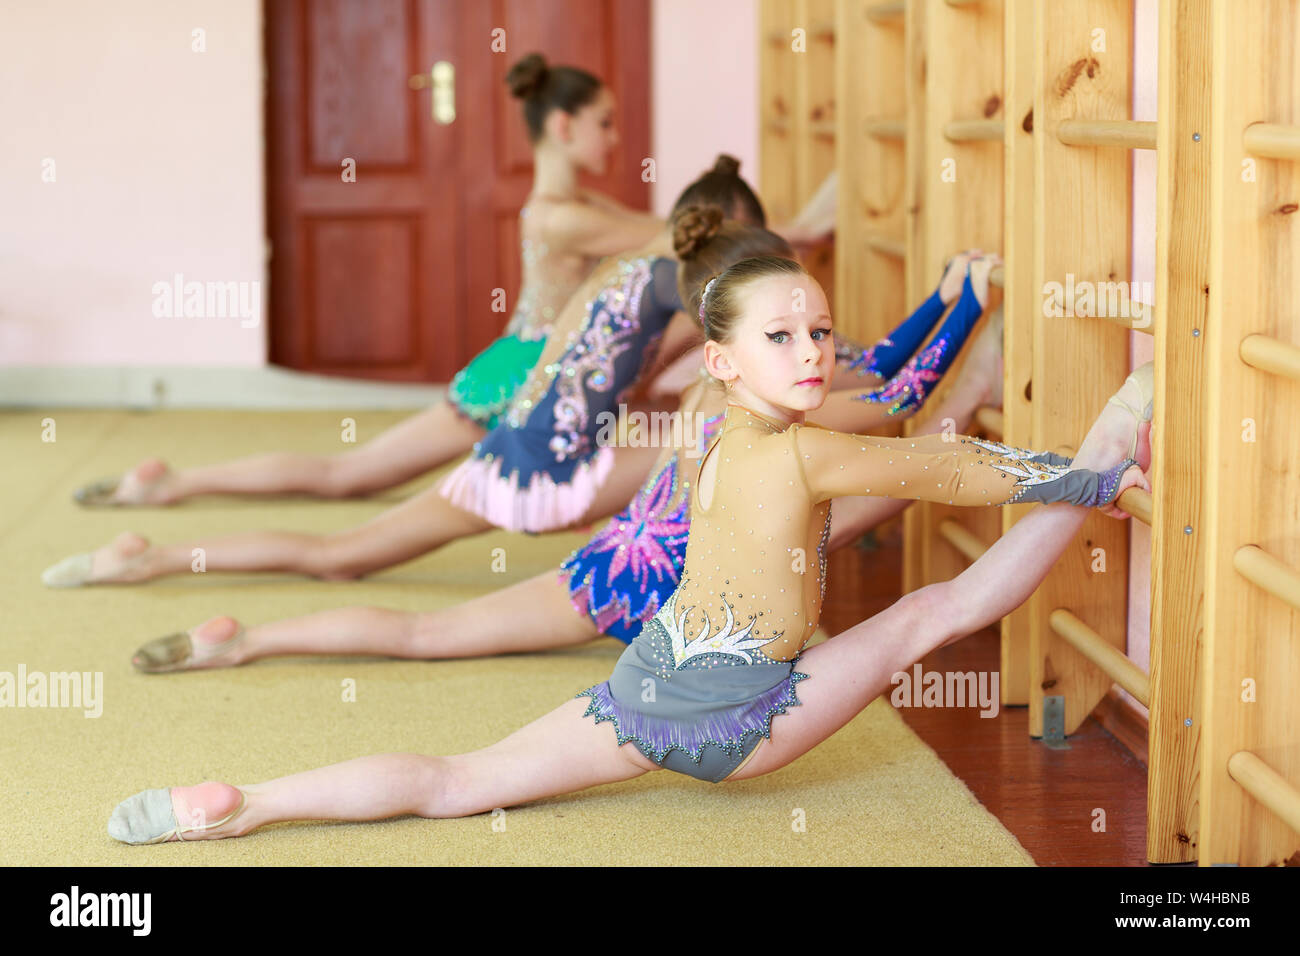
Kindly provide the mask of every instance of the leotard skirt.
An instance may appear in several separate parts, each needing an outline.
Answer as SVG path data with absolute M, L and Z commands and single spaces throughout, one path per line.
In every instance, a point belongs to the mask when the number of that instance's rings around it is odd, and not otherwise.
M 620 657 L 609 679 L 576 695 L 591 698 L 584 716 L 614 723 L 619 745 L 632 742 L 643 755 L 663 768 L 711 782 L 720 782 L 733 772 L 764 738 L 769 738 L 772 718 L 799 704 L 794 685 L 809 676 L 793 670 L 798 661 L 772 661 L 750 651 L 731 646 L 734 642 L 719 636 L 688 641 L 681 628 L 673 593 Z
M 496 427 L 500 415 L 507 409 L 539 357 L 546 343 L 546 339 L 526 340 L 507 333 L 497 339 L 454 376 L 448 388 L 448 402 L 463 415 L 489 432 Z

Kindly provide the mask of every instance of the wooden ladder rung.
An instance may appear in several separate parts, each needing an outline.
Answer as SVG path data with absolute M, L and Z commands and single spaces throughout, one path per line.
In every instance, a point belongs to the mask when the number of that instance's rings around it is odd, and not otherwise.
M 952 518 L 942 520 L 937 527 L 937 533 L 951 544 L 964 556 L 973 563 L 988 550 L 988 546 L 967 529 Z
M 865 239 L 866 245 L 871 249 L 882 254 L 899 259 L 905 259 L 906 249 L 904 242 L 887 238 L 876 234 L 866 234 Z
M 1157 123 L 1152 122 L 1109 120 L 1064 120 L 1057 127 L 1057 137 L 1063 144 L 1079 146 L 1156 149 Z
M 1283 562 L 1256 545 L 1247 545 L 1238 549 L 1233 556 L 1233 566 L 1244 578 L 1293 607 L 1300 609 L 1300 573 Z
M 1262 123 L 1254 123 L 1247 127 L 1243 134 L 1243 146 L 1247 152 L 1257 157 L 1285 159 L 1300 159 L 1300 126 Z
M 902 0 L 894 0 L 894 2 L 878 3 L 866 8 L 866 16 L 871 20 L 879 22 L 903 17 L 905 4 Z
M 974 420 L 986 431 L 991 433 L 996 440 L 1001 441 L 1003 433 L 1004 419 L 1002 411 L 988 406 L 982 406 L 975 411 Z
M 1150 682 L 1148 676 L 1122 652 L 1104 640 L 1104 638 L 1071 612 L 1063 608 L 1058 608 L 1049 615 L 1049 624 L 1053 631 L 1097 666 L 1144 705 L 1149 705 Z
M 866 121 L 865 128 L 868 135 L 878 139 L 884 139 L 901 140 L 905 139 L 905 124 L 903 120 L 883 119 Z
M 945 124 L 943 132 L 945 137 L 952 142 L 987 141 L 1002 141 L 1004 134 L 1004 120 L 1000 118 L 988 119 L 956 120 Z
M 1300 832 L 1300 790 L 1269 766 L 1255 753 L 1243 750 L 1235 753 L 1228 759 L 1227 768 L 1229 776 L 1238 783 L 1255 799 L 1273 812 L 1295 831 Z
M 1154 336 L 1155 310 L 1154 306 L 1134 300 L 1128 300 L 1128 308 L 1119 311 L 1128 311 L 1130 315 L 1101 315 L 1089 316 L 1102 319 L 1130 330 Z M 1067 312 L 1065 297 L 1062 291 L 1052 290 L 1052 301 L 1063 313 Z
M 1245 363 L 1258 369 L 1294 379 L 1300 380 L 1300 348 L 1265 335 L 1255 334 L 1243 338 L 1239 350 L 1240 356 Z

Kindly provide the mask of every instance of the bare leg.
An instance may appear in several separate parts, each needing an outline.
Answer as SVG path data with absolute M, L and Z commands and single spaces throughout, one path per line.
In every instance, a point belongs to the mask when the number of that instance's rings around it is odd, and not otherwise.
M 434 487 L 428 489 L 359 526 L 327 535 L 274 531 L 255 531 L 176 544 L 150 546 L 143 537 L 127 533 L 93 554 L 91 583 L 136 583 L 168 575 L 194 571 L 201 558 L 203 571 L 262 571 L 299 573 L 331 580 L 351 579 L 410 560 L 457 539 L 489 531 L 493 526 L 476 515 L 459 509 L 442 498 Z
M 203 571 L 254 571 L 299 573 L 330 580 L 353 579 L 418 557 L 455 540 L 492 530 L 494 526 L 477 515 L 454 506 L 439 494 L 435 485 L 357 527 L 326 535 L 273 531 L 257 531 L 176 544 L 151 546 L 144 537 L 127 532 L 93 554 L 90 584 L 137 583 L 168 575 L 194 571 L 201 555 Z M 643 483 L 660 452 L 659 448 L 616 448 L 614 465 L 592 504 L 575 523 L 580 526 L 608 516 L 623 508 Z
M 906 595 L 884 612 L 811 649 L 799 659 L 798 670 L 814 678 L 799 684 L 800 705 L 772 724 L 772 736 L 730 780 L 757 776 L 788 764 L 840 728 L 890 685 L 893 674 L 903 670 L 935 648 L 948 644 L 995 622 L 1025 601 L 1042 581 L 1085 521 L 1090 509 L 1058 504 L 1036 508 L 1014 525 L 975 562 L 951 581 L 933 584 Z M 1084 441 L 1074 463 L 1100 471 L 1124 459 L 1134 427 L 1132 416 L 1108 404 Z M 1139 428 L 1139 445 L 1146 443 L 1150 428 Z
M 268 823 L 292 820 L 374 820 L 413 814 L 429 818 L 460 817 L 634 778 L 657 768 L 630 743 L 619 747 L 613 726 L 582 717 L 589 701 L 576 697 L 493 745 L 474 752 L 452 756 L 429 756 L 401 753 L 368 756 L 256 784 L 239 786 L 247 797 L 245 809 L 230 822 L 202 833 L 187 834 L 186 839 L 217 839 L 244 835 Z M 172 809 L 182 825 L 196 819 L 218 821 L 238 805 L 239 791 L 223 783 L 171 789 Z
M 454 606 L 430 612 L 409 612 L 371 607 L 345 607 L 247 628 L 243 641 L 221 655 L 204 654 L 204 647 L 221 643 L 234 636 L 239 622 L 224 616 L 210 619 L 192 631 L 195 656 L 190 669 L 234 666 L 267 657 L 296 654 L 349 655 L 377 655 L 413 659 L 443 659 L 538 651 L 581 644 L 601 636 L 590 618 L 575 611 L 557 571 L 551 570 L 512 586 Z
M 160 459 L 148 459 L 126 474 L 113 498 L 121 503 L 165 505 L 203 494 L 255 495 L 260 494 L 301 494 L 329 498 L 343 498 L 373 493 L 401 484 L 468 451 L 486 432 L 459 414 L 445 402 L 410 417 L 357 448 L 335 455 L 309 455 L 286 452 L 276 452 L 170 472 Z
M 290 820 L 371 820 L 411 814 L 434 818 L 464 816 L 636 777 L 657 767 L 631 745 L 617 746 L 614 728 L 583 718 L 588 701 L 576 697 L 489 748 L 448 758 L 396 753 L 367 757 L 240 788 L 248 799 L 244 810 L 227 823 L 190 837 L 213 839 L 244 835 L 265 824 Z M 1064 505 L 1043 506 L 1025 517 L 958 578 L 913 592 L 880 614 L 801 656 L 798 668 L 813 678 L 800 684 L 800 704 L 772 724 L 772 736 L 731 779 L 748 779 L 785 766 L 837 730 L 890 685 L 890 677 L 929 651 L 995 621 L 1025 600 L 1043 579 L 1087 516 L 1087 509 Z M 238 806 L 239 791 L 221 783 L 171 790 L 172 809 L 178 821 L 219 820 Z M 1094 429 L 1079 452 L 1089 468 L 1120 460 L 1127 443 L 1120 430 Z

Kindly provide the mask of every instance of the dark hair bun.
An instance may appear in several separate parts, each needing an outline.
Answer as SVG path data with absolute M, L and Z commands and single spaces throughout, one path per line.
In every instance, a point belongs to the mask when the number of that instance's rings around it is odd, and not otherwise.
M 512 66 L 505 80 L 515 98 L 525 99 L 532 95 L 544 84 L 548 71 L 548 66 L 544 57 L 536 52 L 526 56 Z
M 726 154 L 719 154 L 715 162 L 712 172 L 727 176 L 736 176 L 740 167 L 740 161 L 734 157 Z
M 724 217 L 723 210 L 715 205 L 689 205 L 682 209 L 673 220 L 673 238 L 676 255 L 683 260 L 692 258 L 699 252 L 700 248 L 712 239 L 720 230 Z

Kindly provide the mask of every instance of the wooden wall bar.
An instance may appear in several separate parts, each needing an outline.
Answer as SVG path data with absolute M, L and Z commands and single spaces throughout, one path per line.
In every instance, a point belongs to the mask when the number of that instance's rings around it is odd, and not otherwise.
M 1286 0 L 1160 0 L 1159 122 L 1132 127 L 1133 0 L 906 0 L 836 0 L 831 31 L 822 0 L 763 1 L 764 17 L 782 26 L 764 39 L 764 193 L 777 218 L 792 214 L 819 184 L 830 140 L 840 181 L 836 325 L 861 341 L 874 341 L 933 290 L 946 257 L 969 246 L 1001 251 L 1006 264 L 998 279 L 1005 309 L 1003 410 L 995 422 L 1008 445 L 1060 450 L 1076 446 L 1129 369 L 1130 326 L 1154 336 L 1156 367 L 1151 497 L 1144 519 L 1152 526 L 1151 666 L 1149 676 L 1126 664 L 1128 524 L 1093 515 L 1030 602 L 1002 621 L 1002 704 L 1028 703 L 1030 734 L 1043 736 L 1045 697 L 1065 698 L 1064 732 L 1069 735 L 1106 697 L 1114 683 L 1096 660 L 1149 694 L 1147 852 L 1150 862 L 1276 864 L 1300 851 L 1300 741 L 1300 609 L 1291 598 L 1300 588 L 1300 445 L 1292 423 L 1300 412 L 1300 311 L 1300 166 L 1290 142 L 1300 140 L 1300 4 Z M 1131 148 L 1151 148 L 1153 128 L 1158 156 L 1156 299 L 1138 319 L 1053 312 L 1049 284 L 1130 280 Z M 904 590 L 955 575 L 1029 508 L 978 511 L 915 505 L 905 518 Z M 809 50 L 834 46 L 833 60 L 794 62 L 781 51 L 796 23 L 807 24 Z M 835 63 L 832 127 L 814 117 L 828 62 Z M 1124 142 L 1098 146 L 1089 130 L 1124 131 Z M 1280 584 L 1256 584 L 1258 565 Z
M 771 224 L 789 222 L 816 192 L 830 172 L 836 169 L 839 132 L 836 116 L 837 0 L 762 0 L 759 10 L 760 139 L 761 170 L 758 188 Z M 836 300 L 835 286 L 834 243 L 827 242 L 809 251 L 803 265 L 822 284 L 833 307 Z M 841 330 L 853 337 L 848 324 Z
M 904 248 L 905 214 L 905 138 L 883 138 L 870 134 L 870 124 L 884 120 L 902 123 L 905 96 L 903 18 L 871 19 L 867 14 L 871 0 L 839 0 L 837 11 L 837 160 L 839 189 L 836 242 L 837 246 L 834 313 L 836 329 L 863 343 L 872 343 L 892 329 L 907 307 L 904 284 L 904 258 L 891 252 L 891 247 Z
M 1126 278 L 1130 265 L 1131 177 L 1128 151 L 1067 146 L 1056 137 L 1056 124 L 1069 119 L 1129 119 L 1131 96 L 1132 12 L 1129 0 L 1074 0 L 1042 6 L 1036 27 L 1036 85 L 1033 118 L 1035 160 L 1034 289 L 1045 290 L 1050 282 L 1066 283 L 1068 276 Z M 1064 697 L 1066 734 L 1072 733 L 1106 695 L 1112 680 L 1052 632 L 1048 618 L 1054 609 L 1065 607 L 1121 650 L 1126 647 L 1127 623 L 1128 525 L 1101 515 L 1093 515 L 1030 601 L 1031 676 L 1030 733 L 1042 734 L 1044 697 Z M 1129 370 L 1127 333 L 1092 316 L 1049 316 L 1035 309 L 1032 409 L 1032 434 L 1042 448 L 1077 444 Z
M 966 247 L 1000 252 L 1003 238 L 1003 141 L 973 140 L 953 142 L 944 133 L 952 122 L 1003 118 L 1003 0 L 984 0 L 977 4 L 954 7 L 940 0 L 919 0 L 911 6 L 922 6 L 925 83 L 917 121 L 921 131 L 921 153 L 909 158 L 917 173 L 917 206 L 925 227 L 915 231 L 909 253 L 918 266 L 911 274 L 915 285 L 908 300 L 913 304 L 923 301 L 937 286 L 946 259 Z M 966 565 L 966 559 L 937 532 L 944 520 L 956 520 L 979 539 L 991 543 L 1001 533 L 1001 516 L 994 509 L 974 509 L 919 503 L 909 508 L 905 520 L 905 548 L 921 557 L 911 568 L 916 578 L 904 580 L 907 590 L 956 576 Z M 945 376 L 950 383 L 960 373 L 966 353 L 961 354 Z M 990 308 L 1000 301 L 1001 291 L 991 287 Z M 971 333 L 978 336 L 982 324 Z
M 1198 774 L 1197 757 L 1204 735 L 1198 678 L 1204 628 L 1204 485 L 1206 389 L 1186 387 L 1188 382 L 1203 382 L 1208 370 L 1205 334 L 1208 304 L 1210 155 L 1206 136 L 1210 119 L 1210 74 L 1209 0 L 1162 0 L 1160 11 L 1156 296 L 1164 319 L 1155 330 L 1157 428 L 1152 433 L 1154 503 L 1152 521 L 1150 664 L 1152 695 L 1148 725 L 1148 860 L 1159 864 L 1197 860 L 1199 839 Z
M 1040 3 L 1036 0 L 1005 0 L 1004 47 L 1004 139 L 1003 144 L 1004 194 L 1004 347 L 1003 442 L 1015 447 L 1042 448 L 1033 432 L 1031 396 L 1033 369 L 1035 313 L 1042 301 L 1033 288 L 1035 193 L 1033 114 L 1035 90 L 1036 24 Z M 1004 704 L 1029 704 L 1030 695 L 1030 609 L 1027 603 L 1002 620 L 1001 685 Z M 1003 533 L 1033 507 L 1017 505 L 999 509 Z
M 1209 33 L 1212 38 L 1210 125 L 1205 140 L 1210 152 L 1208 318 L 1203 332 L 1207 391 L 1204 520 L 1206 562 L 1205 595 L 1204 698 L 1200 785 L 1200 863 L 1270 864 L 1280 862 L 1300 849 L 1300 834 L 1231 779 L 1227 763 L 1239 751 L 1249 751 L 1292 787 L 1300 786 L 1300 741 L 1296 735 L 1300 681 L 1300 611 L 1247 581 L 1234 566 L 1234 556 L 1243 545 L 1255 545 L 1293 569 L 1300 568 L 1300 447 L 1294 423 L 1300 412 L 1300 383 L 1247 366 L 1240 358 L 1241 341 L 1250 334 L 1262 334 L 1293 345 L 1300 344 L 1300 165 L 1295 160 L 1250 158 L 1243 134 L 1252 123 L 1300 124 L 1300 73 L 1294 60 L 1300 45 L 1300 6 L 1288 0 L 1254 0 L 1239 4 L 1211 3 Z

